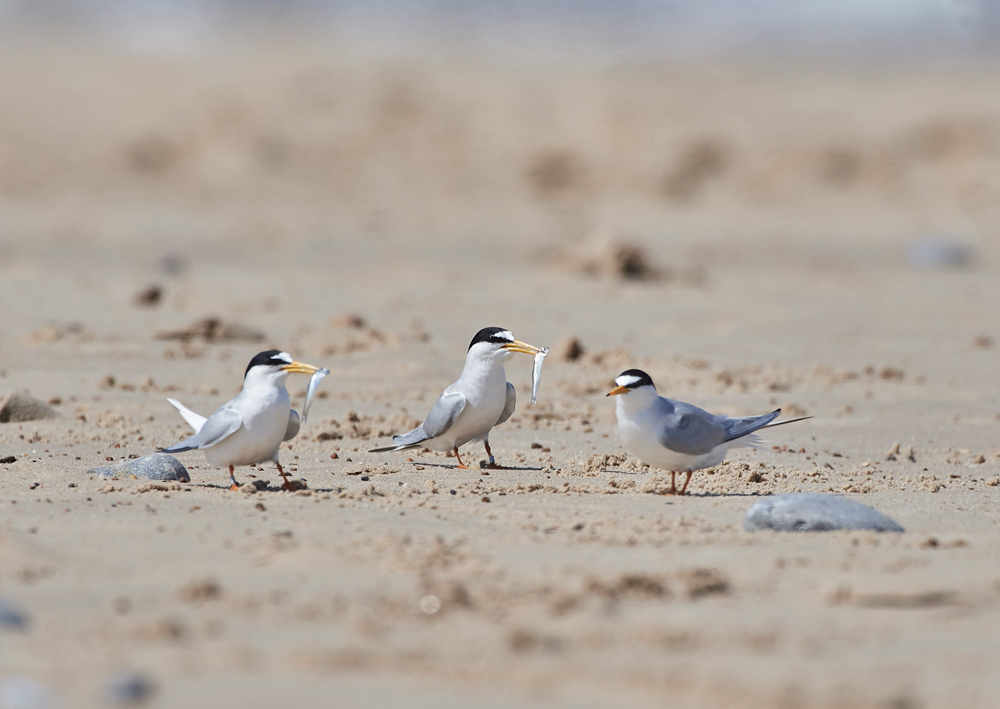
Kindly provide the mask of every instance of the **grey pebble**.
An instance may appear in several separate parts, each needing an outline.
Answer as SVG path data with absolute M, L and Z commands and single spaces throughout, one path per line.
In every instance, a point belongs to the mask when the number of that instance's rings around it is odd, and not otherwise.
M 108 702 L 113 705 L 136 705 L 142 703 L 151 697 L 155 691 L 155 684 L 145 675 L 135 672 L 124 672 L 110 677 L 105 686 L 105 696 Z
M 973 250 L 967 245 L 959 241 L 946 237 L 931 237 L 912 242 L 907 249 L 907 259 L 911 266 L 924 269 L 955 268 L 962 268 L 971 266 L 974 260 Z
M 841 496 L 818 493 L 793 493 L 770 496 L 757 502 L 746 512 L 743 527 L 748 531 L 770 530 L 781 531 L 825 531 L 841 529 L 848 529 L 903 532 L 903 528 L 887 516 L 861 503 Z
M 143 479 L 162 481 L 173 481 L 190 482 L 190 477 L 185 467 L 174 457 L 165 453 L 155 453 L 144 457 L 125 461 L 112 466 L 106 466 L 90 469 L 86 473 L 105 477 L 122 479 L 132 477 Z
M 27 615 L 14 606 L 0 598 L 0 628 L 11 630 L 25 630 L 29 622 Z

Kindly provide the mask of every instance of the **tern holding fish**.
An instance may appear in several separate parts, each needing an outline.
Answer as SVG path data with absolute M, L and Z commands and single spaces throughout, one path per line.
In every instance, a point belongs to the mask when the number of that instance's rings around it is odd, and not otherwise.
M 629 454 L 649 465 L 670 471 L 672 480 L 671 493 L 684 495 L 694 470 L 714 467 L 725 458 L 729 448 L 738 447 L 760 448 L 761 440 L 754 431 L 812 418 L 806 417 L 770 423 L 782 413 L 780 409 L 763 415 L 747 417 L 733 417 L 711 414 L 693 405 L 659 396 L 649 375 L 639 369 L 628 369 L 615 379 L 616 386 L 606 396 L 616 396 L 616 416 L 622 441 Z M 681 490 L 676 489 L 676 472 L 686 472 L 687 476 Z
M 294 489 L 278 460 L 280 444 L 294 437 L 299 431 L 299 416 L 291 407 L 285 381 L 289 373 L 305 373 L 313 375 L 307 394 L 302 417 L 303 422 L 319 381 L 330 371 L 296 361 L 288 353 L 271 350 L 257 354 L 250 362 L 245 372 L 243 388 L 239 395 L 222 406 L 207 419 L 191 411 L 174 399 L 168 399 L 195 430 L 194 435 L 161 451 L 175 453 L 191 450 L 203 450 L 208 464 L 229 469 L 231 489 L 239 489 L 234 474 L 234 466 L 253 465 L 272 460 L 284 481 L 284 489 Z
M 412 431 L 392 438 L 395 445 L 370 451 L 377 452 L 397 451 L 420 447 L 441 451 L 453 451 L 460 468 L 467 468 L 459 456 L 458 448 L 468 442 L 483 441 L 489 460 L 489 468 L 497 468 L 488 440 L 493 427 L 506 421 L 514 412 L 516 401 L 515 389 L 506 379 L 503 363 L 512 353 L 519 352 L 544 357 L 546 350 L 516 340 L 510 331 L 499 327 L 488 327 L 479 331 L 471 341 L 467 354 L 465 365 L 459 379 L 445 389 L 422 424 Z M 533 400 L 536 393 L 542 360 L 537 358 L 533 374 Z

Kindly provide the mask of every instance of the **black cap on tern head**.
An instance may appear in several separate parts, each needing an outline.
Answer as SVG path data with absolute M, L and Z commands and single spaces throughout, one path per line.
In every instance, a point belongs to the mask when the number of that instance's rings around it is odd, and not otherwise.
M 615 380 L 618 385 L 630 389 L 635 389 L 644 386 L 654 386 L 653 382 L 649 375 L 641 370 L 635 369 L 630 369 L 621 373 Z
M 289 364 L 293 361 L 287 354 L 277 350 L 268 350 L 258 354 L 250 361 L 245 372 L 245 377 L 253 367 L 260 365 L 265 366 L 281 366 Z
M 481 342 L 488 342 L 496 344 L 502 344 L 514 342 L 515 339 L 510 331 L 504 328 L 498 327 L 488 327 L 480 330 L 474 337 L 470 343 L 469 350 L 475 345 Z

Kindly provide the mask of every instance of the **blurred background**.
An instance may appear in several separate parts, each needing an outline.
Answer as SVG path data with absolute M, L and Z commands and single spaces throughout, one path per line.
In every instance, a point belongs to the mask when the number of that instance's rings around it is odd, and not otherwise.
M 329 311 L 375 312 L 390 330 L 439 319 L 462 323 L 462 342 L 491 307 L 493 320 L 525 319 L 536 304 L 510 295 L 512 284 L 536 290 L 566 275 L 612 277 L 572 294 L 591 308 L 566 309 L 555 327 L 612 342 L 637 340 L 637 328 L 599 305 L 625 297 L 609 283 L 658 279 L 660 289 L 633 295 L 675 307 L 638 352 L 735 350 L 734 358 L 767 359 L 773 342 L 798 324 L 841 315 L 896 322 L 898 306 L 924 294 L 928 273 L 990 268 L 996 261 L 995 226 L 1000 185 L 999 11 L 994 3 L 958 0 L 797 3 L 778 0 L 702 3 L 673 0 L 502 2 L 308 0 L 236 2 L 220 0 L 1 0 L 0 7 L 0 227 L 8 278 L 20 279 L 17 296 L 35 302 L 31 322 L 7 322 L 12 335 L 32 330 L 40 320 L 82 321 L 104 330 L 127 322 L 110 314 L 146 284 L 187 277 L 165 291 L 167 312 L 230 315 L 253 309 L 278 339 L 295 329 L 284 308 L 291 301 L 327 297 Z M 748 343 L 729 305 L 744 294 L 774 317 L 775 330 Z M 72 299 L 37 275 L 61 269 L 96 280 Z M 816 358 L 830 342 L 790 337 L 788 355 Z M 455 298 L 501 276 L 508 297 Z M 902 333 L 909 353 L 917 336 L 942 337 L 947 327 L 922 324 Z M 871 348 L 846 357 L 868 365 Z M 866 305 L 845 308 L 843 299 L 857 295 Z M 392 294 L 370 287 L 393 282 Z
M 4 470 L 6 509 L 0 584 L 41 619 L 42 632 L 0 645 L 0 666 L 43 679 L 75 702 L 118 666 L 146 666 L 173 706 L 268 706 L 305 692 L 327 707 L 332 687 L 368 698 L 379 677 L 477 685 L 475 700 L 446 702 L 388 683 L 386 706 L 542 706 L 551 693 L 572 707 L 622 705 L 631 690 L 682 706 L 921 708 L 995 705 L 996 598 L 1000 297 L 1000 8 L 988 0 L 535 0 L 0 0 L 0 391 L 25 389 L 62 410 L 63 419 L 7 427 L 0 455 L 27 458 Z M 206 414 L 237 392 L 250 357 L 272 346 L 330 370 L 308 424 L 282 457 L 316 489 L 356 490 L 324 504 L 267 496 L 267 505 L 212 494 L 219 476 L 190 453 L 195 492 L 161 500 L 108 495 L 82 472 L 119 456 L 144 455 L 187 432 L 165 395 Z M 499 498 L 473 494 L 398 516 L 381 500 L 466 483 L 464 476 L 365 453 L 420 417 L 458 372 L 473 333 L 487 325 L 507 326 L 522 341 L 552 347 L 536 409 L 528 409 L 531 358 L 510 358 L 506 373 L 519 389 L 519 409 L 492 442 L 500 460 L 527 461 L 541 491 Z M 650 373 L 663 393 L 718 412 L 816 417 L 775 434 L 775 447 L 733 459 L 773 467 L 746 477 L 734 467 L 692 483 L 716 496 L 666 502 L 643 482 L 614 497 L 564 495 L 548 465 L 592 477 L 622 453 L 607 392 L 615 375 L 637 365 Z M 834 537 L 748 539 L 738 527 L 747 496 L 800 488 L 857 493 L 913 531 L 898 541 Z M 733 583 L 716 601 L 670 600 L 651 568 L 674 580 L 687 567 Z M 414 604 L 439 581 L 462 610 L 425 617 Z

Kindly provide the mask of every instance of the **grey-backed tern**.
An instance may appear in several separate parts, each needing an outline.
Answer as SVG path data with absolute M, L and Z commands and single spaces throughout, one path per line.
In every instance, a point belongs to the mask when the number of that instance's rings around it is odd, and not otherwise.
M 299 416 L 291 407 L 285 381 L 289 373 L 314 373 L 326 370 L 296 361 L 288 353 L 272 350 L 258 353 L 250 362 L 245 372 L 243 389 L 236 397 L 223 405 L 207 419 L 191 411 L 175 400 L 168 399 L 195 430 L 195 434 L 185 440 L 161 450 L 170 454 L 193 450 L 203 450 L 208 464 L 229 469 L 232 490 L 239 488 L 234 476 L 234 467 L 272 461 L 283 479 L 284 489 L 291 489 L 292 485 L 279 462 L 279 449 L 282 442 L 295 436 L 299 428 Z
M 510 331 L 499 327 L 488 327 L 479 331 L 471 341 L 467 354 L 465 365 L 459 378 L 444 390 L 421 425 L 407 433 L 393 437 L 394 446 L 375 449 L 369 452 L 399 451 L 419 447 L 440 451 L 453 451 L 460 468 L 467 468 L 459 456 L 458 448 L 468 442 L 480 441 L 484 443 L 491 469 L 497 466 L 488 441 L 491 428 L 506 421 L 514 412 L 516 401 L 515 389 L 506 379 L 503 363 L 513 352 L 537 355 L 542 349 L 516 340 Z
M 694 471 L 714 466 L 723 461 L 729 448 L 738 447 L 759 448 L 762 441 L 754 432 L 766 427 L 772 427 L 811 418 L 804 417 L 771 424 L 781 413 L 780 408 L 763 416 L 733 417 L 712 414 L 693 405 L 659 396 L 649 375 L 639 369 L 628 369 L 615 379 L 616 387 L 606 396 L 617 396 L 616 415 L 620 436 L 628 453 L 649 465 L 670 471 L 672 479 L 671 493 L 684 494 Z M 686 472 L 687 476 L 679 493 L 676 488 L 676 472 Z

